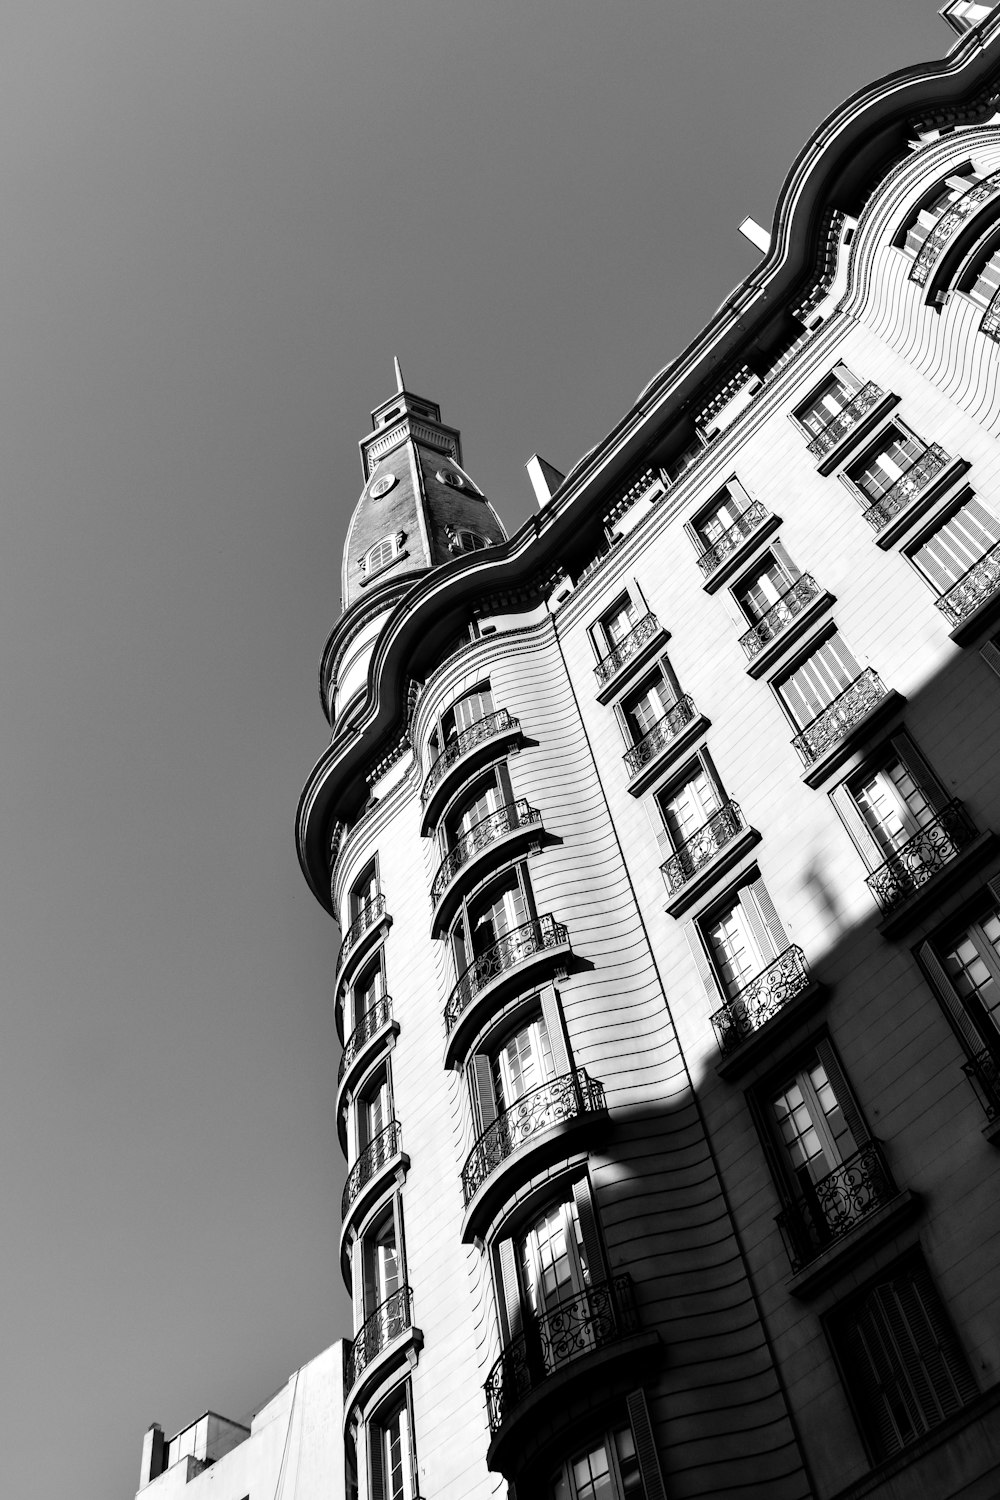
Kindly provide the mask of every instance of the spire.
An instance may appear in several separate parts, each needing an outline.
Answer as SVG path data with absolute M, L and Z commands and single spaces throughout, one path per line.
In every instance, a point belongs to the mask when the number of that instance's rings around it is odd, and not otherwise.
M 396 380 L 396 385 L 397 393 L 401 394 L 405 390 L 400 364 L 398 357 L 394 356 L 394 369 Z

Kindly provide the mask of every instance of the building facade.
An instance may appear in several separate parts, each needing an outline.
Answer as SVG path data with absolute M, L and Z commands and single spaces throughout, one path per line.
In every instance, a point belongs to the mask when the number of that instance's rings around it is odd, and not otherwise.
M 986 1500 L 1000 1484 L 1000 838 L 1000 18 L 983 5 L 949 5 L 956 43 L 945 60 L 890 76 L 848 101 L 807 143 L 785 183 L 766 256 L 697 338 L 567 477 L 533 459 L 539 511 L 509 539 L 435 404 L 398 386 L 361 445 L 365 483 L 345 544 L 342 612 L 321 659 L 321 697 L 333 737 L 303 791 L 296 832 L 305 878 L 343 931 L 333 983 L 343 1054 L 336 1087 L 339 1133 L 348 1161 L 339 1256 L 356 1315 L 343 1378 L 348 1491 L 370 1500 L 582 1500 L 711 1496 Z

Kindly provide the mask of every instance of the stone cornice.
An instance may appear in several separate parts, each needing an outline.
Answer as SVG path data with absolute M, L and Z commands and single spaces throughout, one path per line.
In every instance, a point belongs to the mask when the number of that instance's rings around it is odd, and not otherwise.
M 818 128 L 794 163 L 779 196 L 768 255 L 735 290 L 684 353 L 653 380 L 609 434 L 578 463 L 540 514 L 531 517 L 508 542 L 429 571 L 393 597 L 392 609 L 377 642 L 370 669 L 368 701 L 346 734 L 337 736 L 311 772 L 298 805 L 296 833 L 299 858 L 308 883 L 322 904 L 329 908 L 324 832 L 340 800 L 387 750 L 402 729 L 410 657 L 443 615 L 470 608 L 485 594 L 523 591 L 531 578 L 556 567 L 594 505 L 628 480 L 659 434 L 740 359 L 756 333 L 783 307 L 805 294 L 821 266 L 823 231 L 830 208 L 853 213 L 868 198 L 873 181 L 904 152 L 913 120 L 970 106 L 1000 69 L 1000 11 L 967 35 L 944 60 L 903 69 L 856 93 Z M 348 614 L 337 626 L 324 653 L 324 664 L 358 622 Z

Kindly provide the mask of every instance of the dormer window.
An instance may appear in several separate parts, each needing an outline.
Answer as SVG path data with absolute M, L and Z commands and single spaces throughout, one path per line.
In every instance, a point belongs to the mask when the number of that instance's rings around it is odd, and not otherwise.
M 449 551 L 455 553 L 473 552 L 487 548 L 491 545 L 490 541 L 480 534 L 464 529 L 449 527 L 447 530 Z
M 360 564 L 365 583 L 407 554 L 402 550 L 406 533 L 399 532 L 382 539 L 367 551 Z

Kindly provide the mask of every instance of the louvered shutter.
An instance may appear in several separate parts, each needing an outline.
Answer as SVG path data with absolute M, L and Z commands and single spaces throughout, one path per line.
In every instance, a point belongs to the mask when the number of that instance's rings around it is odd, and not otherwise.
M 594 1205 L 588 1180 L 584 1178 L 574 1183 L 573 1193 L 591 1285 L 601 1282 L 606 1278 L 603 1249 Z
M 816 1050 L 837 1100 L 843 1112 L 845 1120 L 858 1148 L 871 1137 L 859 1107 L 851 1090 L 832 1043 L 829 1038 L 824 1037 L 817 1042 Z
M 1000 647 L 995 640 L 989 640 L 980 649 L 980 654 L 986 665 L 1000 678 Z
M 934 811 L 940 811 L 950 799 L 948 794 L 921 753 L 907 735 L 901 734 L 892 738 L 891 743 L 902 764 L 908 772 Z
M 354 1311 L 354 1327 L 360 1330 L 365 1318 L 366 1299 L 370 1277 L 370 1270 L 365 1264 L 365 1258 L 362 1243 L 356 1238 L 351 1251 L 352 1267 L 352 1280 Z
M 739 890 L 739 903 L 754 943 L 761 960 L 760 968 L 766 968 L 770 961 L 777 956 L 766 928 L 755 897 L 755 893 L 752 884 Z
M 522 1304 L 517 1269 L 517 1261 L 514 1243 L 511 1239 L 507 1238 L 500 1241 L 497 1248 L 496 1257 L 497 1272 L 502 1296 L 502 1302 L 508 1342 L 512 1342 L 521 1332 L 523 1325 Z
M 384 1453 L 385 1439 L 384 1432 L 376 1420 L 368 1426 L 369 1442 L 369 1460 L 370 1494 L 373 1500 L 386 1500 L 386 1494 L 384 1470 Z
M 493 1084 L 491 1063 L 488 1056 L 478 1052 L 471 1059 L 470 1077 L 474 1096 L 474 1102 L 479 1122 L 479 1127 L 482 1132 L 495 1122 L 498 1113 Z
M 562 1015 L 556 991 L 550 987 L 541 992 L 541 1006 L 544 1025 L 549 1044 L 554 1076 L 559 1076 L 570 1072 L 570 1062 Z
M 699 976 L 713 1008 L 721 1004 L 721 994 L 719 985 L 697 928 L 693 923 L 685 925 L 684 930 Z
M 666 1492 L 644 1391 L 640 1388 L 627 1396 L 626 1403 L 646 1500 L 666 1500 Z
M 780 540 L 776 539 L 771 543 L 771 551 L 785 573 L 789 588 L 801 575 L 801 571 L 794 563 Z
M 762 878 L 759 877 L 750 883 L 748 889 L 762 917 L 772 958 L 776 958 L 789 946 L 786 934 L 770 895 Z
M 829 795 L 833 806 L 870 871 L 876 869 L 884 862 L 885 856 L 870 829 L 863 818 L 855 800 L 845 784 L 835 788 Z
M 947 1011 L 963 1044 L 971 1056 L 983 1050 L 984 1043 L 972 1018 L 966 1009 L 946 970 L 929 942 L 924 942 L 918 950 L 918 955 Z

